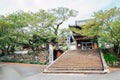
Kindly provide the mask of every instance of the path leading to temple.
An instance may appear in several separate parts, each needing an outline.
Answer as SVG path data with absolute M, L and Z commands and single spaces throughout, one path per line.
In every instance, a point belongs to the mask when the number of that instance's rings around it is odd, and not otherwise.
M 103 69 L 104 70 L 103 64 L 100 53 L 99 53 L 98 49 L 92 49 L 90 50 L 70 50 L 64 53 L 64 54 L 51 64 L 50 64 L 44 72 L 47 73 L 104 73 Z

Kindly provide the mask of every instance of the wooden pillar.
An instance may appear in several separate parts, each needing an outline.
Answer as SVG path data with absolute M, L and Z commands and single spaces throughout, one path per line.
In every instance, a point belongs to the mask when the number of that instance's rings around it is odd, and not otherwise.
M 84 48 L 83 43 L 82 41 L 81 46 L 82 51 L 84 49 L 83 46 Z
M 78 43 L 76 39 L 76 49 L 78 49 Z
M 97 49 L 98 48 L 97 43 L 94 43 L 94 49 Z

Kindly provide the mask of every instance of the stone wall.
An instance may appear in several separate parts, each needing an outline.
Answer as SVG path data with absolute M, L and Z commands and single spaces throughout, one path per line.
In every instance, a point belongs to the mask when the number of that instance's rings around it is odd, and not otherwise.
M 40 51 L 38 54 L 34 55 L 33 53 L 25 54 L 17 54 L 4 56 L 0 57 L 0 60 L 14 60 L 27 61 L 29 62 L 30 61 L 45 62 L 48 62 L 48 58 L 49 56 L 48 51 Z

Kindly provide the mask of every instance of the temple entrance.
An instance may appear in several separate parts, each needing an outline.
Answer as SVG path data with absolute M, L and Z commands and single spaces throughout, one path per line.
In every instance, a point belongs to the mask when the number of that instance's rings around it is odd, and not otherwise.
M 76 44 L 77 49 L 80 49 L 84 50 L 93 49 L 96 48 L 94 46 L 94 42 L 91 42 L 87 41 L 89 42 L 77 41 L 77 46 Z
M 93 46 L 93 42 L 81 42 L 81 48 L 82 50 L 93 49 L 94 47 Z

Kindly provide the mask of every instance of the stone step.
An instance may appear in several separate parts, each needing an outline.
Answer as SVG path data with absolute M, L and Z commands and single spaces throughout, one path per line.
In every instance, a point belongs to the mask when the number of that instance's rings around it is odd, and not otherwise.
M 80 71 L 76 70 L 78 71 L 74 70 L 69 70 L 59 71 L 55 70 L 57 71 L 53 70 L 54 71 L 44 71 L 43 73 L 49 74 L 53 73 L 54 74 L 58 73 L 56 74 L 103 74 L 107 73 L 101 70 L 88 70 L 90 71 L 86 70 L 82 71 L 78 70 Z
M 96 49 L 92 49 L 94 50 L 70 50 L 63 54 L 62 55 L 61 57 L 56 60 L 51 64 L 47 68 L 44 72 L 47 73 L 104 73 L 103 62 L 102 64 L 101 56 L 98 50 Z
M 88 66 L 90 67 L 86 66 L 87 67 L 83 66 L 85 67 L 79 66 L 69 66 L 65 65 L 67 66 L 54 66 L 49 68 L 103 68 L 101 67 L 96 67 L 98 66 L 94 67 L 92 67 Z
M 101 68 L 51 68 L 47 70 L 78 70 L 82 71 L 87 70 L 104 70 Z

